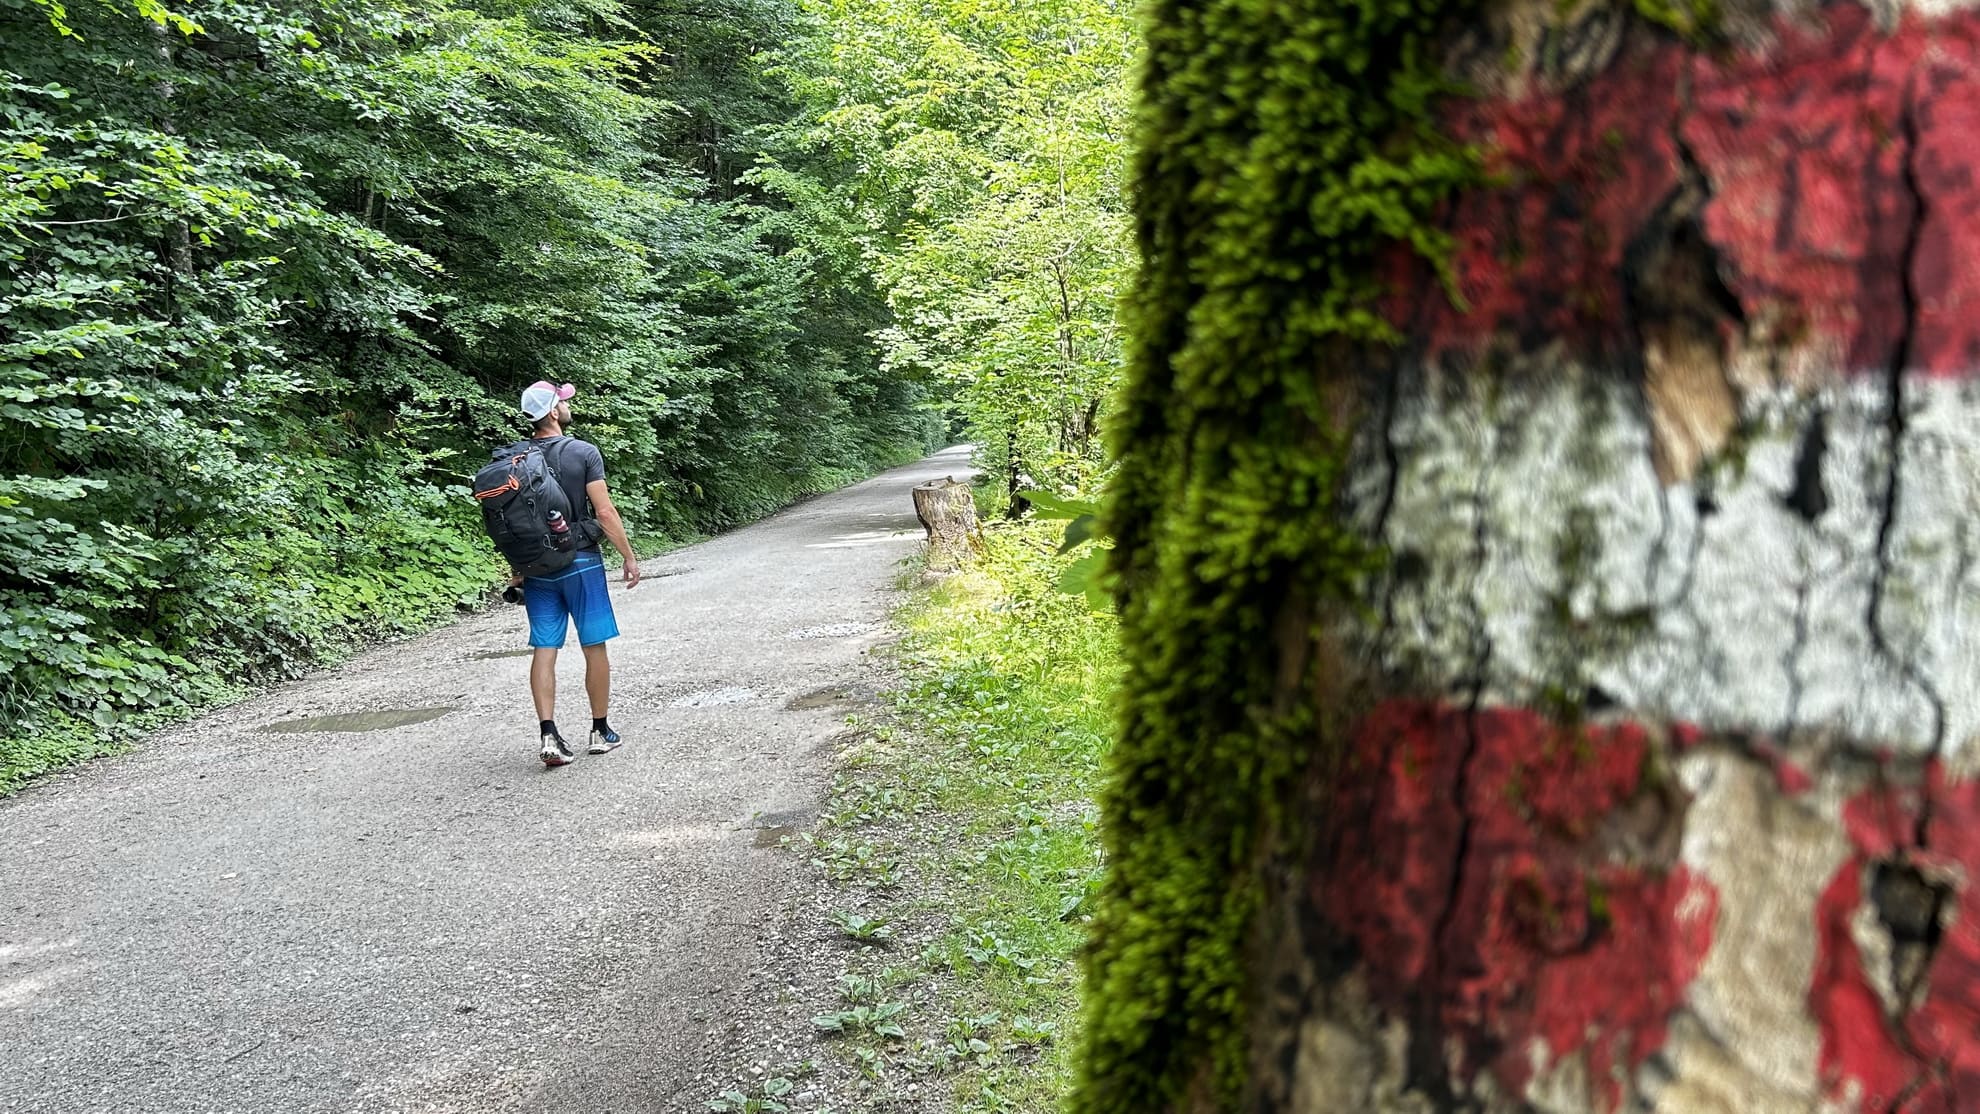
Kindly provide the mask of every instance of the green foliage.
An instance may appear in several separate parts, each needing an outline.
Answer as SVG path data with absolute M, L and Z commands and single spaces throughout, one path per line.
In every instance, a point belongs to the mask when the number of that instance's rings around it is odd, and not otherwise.
M 1711 37 L 1719 28 L 1721 12 L 1718 0 L 1635 0 L 1634 6 L 1637 13 L 1647 20 L 1665 27 L 1688 39 L 1699 40 Z
M 777 1114 L 792 1109 L 781 1100 L 794 1097 L 798 1089 L 798 1081 L 816 1075 L 816 1064 L 807 1060 L 772 1070 L 768 1077 L 751 1085 L 748 1090 L 737 1088 L 726 1089 L 716 1098 L 705 1103 L 705 1108 L 717 1114 Z M 831 1114 L 830 1108 L 820 1108 L 816 1114 Z
M 883 916 L 871 917 L 846 911 L 833 911 L 830 916 L 847 938 L 862 942 L 883 942 L 890 938 L 893 932 L 889 919 Z
M 897 1040 L 904 1039 L 906 1035 L 897 1020 L 907 1009 L 906 1004 L 901 1002 L 884 1002 L 871 1006 L 861 1005 L 813 1017 L 813 1026 L 823 1032 L 852 1034 L 869 1033 L 875 1036 Z
M 891 696 L 897 716 L 876 724 L 859 717 L 816 831 L 789 841 L 864 912 L 831 917 L 852 938 L 883 922 L 920 947 L 833 947 L 850 969 L 839 976 L 840 1004 L 815 1018 L 817 1028 L 850 1037 L 840 1051 L 875 1084 L 875 1102 L 917 1109 L 936 1103 L 964 1111 L 1054 1109 L 1070 1087 L 1078 995 L 1076 960 L 1099 876 L 1097 794 L 1117 678 L 1113 618 L 1053 589 L 1067 558 L 1056 552 L 1053 528 L 1027 521 L 987 528 L 982 556 L 917 599 L 902 616 L 911 633 L 898 647 L 906 684 Z M 930 1097 L 931 1076 L 947 1080 L 955 1102 Z M 882 1018 L 880 1008 L 895 999 L 911 999 L 915 1008 Z
M 604 445 L 617 502 L 639 536 L 684 536 L 727 527 L 921 452 L 936 434 L 921 386 L 885 369 L 873 339 L 888 313 L 865 272 L 837 270 L 793 201 L 739 184 L 736 162 L 796 109 L 746 45 L 806 34 L 793 5 L 741 0 L 713 11 L 654 2 L 250 0 L 69 4 L 0 0 L 0 403 L 0 709 L 18 736 L 0 741 L 0 788 L 200 703 L 296 670 L 359 639 L 411 631 L 475 603 L 498 570 L 463 486 L 488 449 L 522 433 L 514 397 L 538 377 L 579 382 L 577 432 Z M 796 150 L 779 160 L 791 194 L 829 162 Z M 697 128 L 726 136 L 719 159 L 691 154 Z
M 991 471 L 1003 479 L 990 511 L 1024 485 L 1085 486 L 1099 471 L 1100 430 L 1121 366 L 1115 309 L 1130 263 L 1124 188 L 1129 84 L 1136 46 L 1129 4 L 1113 0 L 811 0 L 809 7 L 825 33 L 784 51 L 783 71 L 806 109 L 792 142 L 838 159 L 846 175 L 828 194 L 805 203 L 844 214 L 844 234 L 871 272 L 893 315 L 879 334 L 885 366 L 933 382 L 947 394 Z M 772 166 L 756 179 L 794 196 Z
M 983 555 L 914 608 L 900 656 L 910 683 L 895 698 L 903 720 L 923 740 L 892 748 L 881 742 L 855 757 L 877 785 L 909 787 L 892 814 L 873 813 L 860 838 L 879 843 L 898 830 L 913 871 L 940 878 L 947 929 L 921 960 L 954 973 L 946 1028 L 929 1036 L 931 1056 L 957 1075 L 960 1109 L 1050 1109 L 1070 1088 L 1078 1014 L 1075 957 L 1085 938 L 1089 899 L 1102 873 L 1094 796 L 1099 792 L 1118 677 L 1114 618 L 1054 588 L 1068 559 L 1056 551 L 1056 530 L 1042 523 L 989 528 Z M 952 834 L 940 847 L 925 846 L 932 811 L 935 827 Z
M 791 1095 L 796 1089 L 795 1081 L 783 1076 L 776 1076 L 762 1082 L 759 1094 L 752 1095 L 739 1090 L 728 1090 L 706 1104 L 707 1109 L 718 1114 L 780 1114 L 791 1109 L 780 1100 Z
M 1434 131 L 1435 105 L 1447 88 L 1437 68 L 1437 33 L 1470 8 L 1458 0 L 1369 0 L 1352 3 L 1216 1 L 1150 7 L 1136 168 L 1136 232 L 1143 266 L 1128 302 L 1129 378 L 1113 441 L 1118 465 L 1103 523 L 1112 537 L 1126 674 L 1113 775 L 1105 800 L 1110 875 L 1087 960 L 1089 996 L 1081 1078 L 1071 1109 L 1087 1113 L 1237 1106 L 1246 1076 L 1244 953 L 1261 892 L 1258 875 L 1274 829 L 1288 821 L 1279 798 L 1314 753 L 1319 732 L 1310 701 L 1278 700 L 1278 680 L 1315 609 L 1350 596 L 1370 561 L 1334 510 L 1344 433 L 1334 428 L 1329 370 L 1396 336 L 1380 313 L 1379 260 L 1400 248 L 1441 260 L 1448 244 L 1429 218 L 1440 200 L 1478 175 L 1478 159 Z
M 872 842 L 851 840 L 843 836 L 822 839 L 807 832 L 799 841 L 811 849 L 809 861 L 834 881 L 872 888 L 889 888 L 899 883 L 898 863 L 890 858 L 881 858 Z M 841 812 L 834 817 L 841 824 L 855 823 L 862 814 Z
M 1105 610 L 1113 604 L 1106 569 L 1112 540 L 1100 526 L 1100 507 L 1097 501 L 1062 497 L 1034 491 L 1019 491 L 1018 496 L 1033 508 L 1040 519 L 1065 521 L 1064 538 L 1059 548 L 1061 556 L 1091 544 L 1087 552 L 1064 568 L 1058 581 L 1061 591 L 1084 596 L 1095 610 Z

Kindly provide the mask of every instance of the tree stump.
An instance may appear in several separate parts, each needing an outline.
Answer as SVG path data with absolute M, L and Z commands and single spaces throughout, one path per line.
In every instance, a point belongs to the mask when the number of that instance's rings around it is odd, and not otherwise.
M 969 485 L 955 480 L 951 477 L 918 485 L 912 491 L 916 513 L 927 534 L 929 570 L 948 571 L 959 567 L 968 555 L 981 546 L 980 530 Z

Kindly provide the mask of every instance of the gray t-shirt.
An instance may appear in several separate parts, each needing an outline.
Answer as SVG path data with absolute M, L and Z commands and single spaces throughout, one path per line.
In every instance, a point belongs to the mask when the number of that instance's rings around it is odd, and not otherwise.
M 581 520 L 589 520 L 595 518 L 586 489 L 589 482 L 605 479 L 605 472 L 602 454 L 596 446 L 574 437 L 534 438 L 534 443 L 544 446 L 548 462 Z M 580 552 L 599 550 L 598 541 L 592 540 L 580 547 Z

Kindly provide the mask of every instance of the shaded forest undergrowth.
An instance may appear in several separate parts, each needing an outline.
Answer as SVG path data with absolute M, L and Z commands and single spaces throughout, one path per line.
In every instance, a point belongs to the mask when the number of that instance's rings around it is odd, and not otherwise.
M 730 527 L 922 454 L 950 432 L 926 381 L 883 367 L 876 334 L 892 316 L 862 252 L 886 222 L 826 220 L 799 210 L 853 189 L 863 172 L 810 132 L 817 113 L 772 66 L 806 67 L 815 37 L 795 4 L 736 0 L 712 3 L 262 3 L 0 1 L 0 505 L 0 790 L 363 644 L 420 630 L 477 604 L 500 572 L 464 483 L 490 449 L 524 433 L 515 398 L 534 379 L 578 383 L 576 432 L 604 447 L 615 498 L 643 550 Z

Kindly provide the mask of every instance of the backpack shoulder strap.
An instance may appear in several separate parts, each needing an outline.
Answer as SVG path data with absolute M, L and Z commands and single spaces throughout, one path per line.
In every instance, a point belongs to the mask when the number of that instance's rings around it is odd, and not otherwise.
M 546 467 L 555 475 L 559 470 L 559 464 L 562 458 L 562 448 L 570 439 L 567 435 L 563 435 L 549 441 L 536 444 L 544 456 Z

